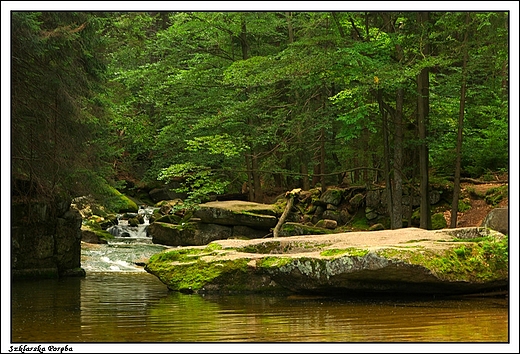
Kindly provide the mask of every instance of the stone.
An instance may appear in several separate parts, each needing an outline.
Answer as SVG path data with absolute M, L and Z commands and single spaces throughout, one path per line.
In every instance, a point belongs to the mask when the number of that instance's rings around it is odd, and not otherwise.
M 270 232 L 264 230 L 260 230 L 248 227 L 247 226 L 237 225 L 238 226 L 233 226 L 232 231 L 232 237 L 237 238 L 241 238 L 243 237 L 251 239 L 256 238 L 262 238 L 268 235 L 269 233 Z
M 356 209 L 361 206 L 362 202 L 363 202 L 364 198 L 363 194 L 359 193 L 356 193 L 351 199 L 350 197 L 349 204 L 355 209 Z
M 373 220 L 377 218 L 378 217 L 378 213 L 373 209 L 369 207 L 365 208 L 365 213 L 367 220 Z
M 278 219 L 273 205 L 243 201 L 216 201 L 214 202 L 209 202 L 199 205 L 199 209 L 195 211 L 193 216 L 201 219 L 203 223 L 210 223 L 231 226 L 246 226 L 262 230 L 269 230 L 276 226 Z
M 333 232 L 328 229 L 312 225 L 307 225 L 299 223 L 289 222 L 285 222 L 282 226 L 280 233 L 280 235 L 285 237 L 290 236 L 306 235 L 310 235 L 325 234 Z
M 319 227 L 329 229 L 334 229 L 336 228 L 338 224 L 336 220 L 327 219 L 323 219 L 317 222 L 316 227 Z
M 483 227 L 489 228 L 500 232 L 508 236 L 508 228 L 509 224 L 508 219 L 508 208 L 495 208 L 490 211 L 483 221 L 481 225 Z
M 376 231 L 383 230 L 385 229 L 384 225 L 380 223 L 377 223 L 369 227 L 369 231 Z
M 12 209 L 11 240 L 11 272 L 13 279 L 20 278 L 52 278 L 64 276 L 68 276 L 70 269 L 81 268 L 81 242 L 82 234 L 81 230 L 82 218 L 80 212 L 71 208 L 71 201 L 60 201 L 55 203 L 31 203 L 13 202 Z
M 343 192 L 345 192 L 341 189 L 333 188 L 329 188 L 322 194 L 320 198 L 320 202 L 324 205 L 331 204 L 335 206 L 339 205 L 343 196 Z
M 215 241 L 203 248 L 181 248 L 166 250 L 151 257 L 145 266 L 146 271 L 154 275 L 171 290 L 184 292 L 209 293 L 286 291 L 300 293 L 347 294 L 351 293 L 416 294 L 467 294 L 500 291 L 508 289 L 509 281 L 507 252 L 490 255 L 481 238 L 486 235 L 488 242 L 507 244 L 507 240 L 502 233 L 482 228 L 452 229 L 432 231 L 414 228 L 405 229 L 341 233 L 248 240 L 231 239 Z M 473 256 L 466 259 L 459 257 L 461 246 Z M 497 252 L 501 252 L 508 247 L 496 247 Z M 462 242 L 457 235 L 467 235 Z M 487 266 L 482 266 L 484 259 Z
M 154 222 L 147 227 L 147 236 L 152 238 L 152 242 L 155 244 L 160 244 L 170 246 L 196 246 L 205 245 L 213 241 L 217 240 L 230 238 L 232 234 L 232 228 L 233 227 L 215 224 L 208 224 L 200 222 L 188 222 L 180 225 L 160 222 Z
M 329 219 L 338 222 L 342 219 L 341 218 L 340 212 L 333 210 L 325 210 L 322 216 L 323 219 Z
M 82 230 L 82 241 L 85 242 L 95 244 L 107 244 L 107 241 L 103 239 L 102 239 L 94 232 L 90 230 L 85 230 Z

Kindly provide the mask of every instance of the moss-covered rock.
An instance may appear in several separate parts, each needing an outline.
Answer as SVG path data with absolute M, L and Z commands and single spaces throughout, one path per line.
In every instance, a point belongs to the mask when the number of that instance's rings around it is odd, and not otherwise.
M 146 265 L 145 270 L 155 275 L 172 290 L 189 293 L 196 292 L 223 292 L 227 293 L 242 292 L 248 292 L 253 289 L 257 292 L 278 292 L 286 290 L 271 281 L 269 277 L 256 272 L 256 267 L 251 266 L 249 258 L 210 260 L 215 255 L 219 247 L 207 247 L 194 249 L 168 250 L 152 256 Z
M 265 240 L 225 240 L 215 241 L 207 247 L 193 247 L 165 251 L 151 257 L 145 269 L 156 276 L 172 290 L 194 292 L 249 292 L 282 291 L 324 293 L 340 293 L 367 292 L 382 293 L 459 294 L 502 290 L 508 288 L 508 236 L 485 229 L 472 228 L 464 232 L 459 229 L 431 231 L 419 229 L 407 229 L 325 235 L 283 237 Z

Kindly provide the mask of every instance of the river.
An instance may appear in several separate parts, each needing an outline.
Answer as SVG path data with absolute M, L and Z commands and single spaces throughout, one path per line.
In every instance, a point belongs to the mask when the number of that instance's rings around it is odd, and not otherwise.
M 123 350 L 145 352 L 154 346 L 140 347 L 139 343 L 167 344 L 250 343 L 301 343 L 348 344 L 449 343 L 501 344 L 509 342 L 509 302 L 507 297 L 408 298 L 358 297 L 234 295 L 227 296 L 172 293 L 154 276 L 147 273 L 133 262 L 144 259 L 164 248 L 145 239 L 124 240 L 119 238 L 114 242 L 104 245 L 83 244 L 82 266 L 87 272 L 86 277 L 12 282 L 11 287 L 11 343 L 59 343 L 63 345 L 107 343 L 137 343 Z M 218 347 L 205 347 L 208 352 Z M 391 347 L 385 347 L 384 351 L 392 351 Z

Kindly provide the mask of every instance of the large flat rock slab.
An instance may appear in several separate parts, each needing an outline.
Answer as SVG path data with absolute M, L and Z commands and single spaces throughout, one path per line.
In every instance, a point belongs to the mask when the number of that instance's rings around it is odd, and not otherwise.
M 200 204 L 199 209 L 194 212 L 194 217 L 199 218 L 203 223 L 224 225 L 231 226 L 245 226 L 264 230 L 268 230 L 276 225 L 278 219 L 273 205 L 242 201 L 232 200 L 230 201 L 217 201 Z
M 395 230 L 369 231 L 319 235 L 284 237 L 265 239 L 241 240 L 232 239 L 215 241 L 205 246 L 169 250 L 151 257 L 145 269 L 156 276 L 172 290 L 191 292 L 277 292 L 281 291 L 338 294 L 344 295 L 368 292 L 414 294 L 460 294 L 502 290 L 508 288 L 508 245 L 506 236 L 496 231 L 480 228 L 449 229 L 434 231 L 412 228 Z

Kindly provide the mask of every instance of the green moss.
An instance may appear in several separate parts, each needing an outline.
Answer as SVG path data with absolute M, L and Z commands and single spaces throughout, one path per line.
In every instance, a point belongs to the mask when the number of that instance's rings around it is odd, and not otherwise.
M 83 225 L 87 227 L 90 231 L 101 230 L 102 229 L 100 224 L 94 220 L 92 219 L 84 219 L 83 221 Z
M 227 277 L 226 286 L 226 290 L 241 290 L 239 289 L 234 289 L 233 284 L 243 284 L 239 281 L 235 282 L 229 280 L 229 278 L 236 277 L 247 276 L 247 272 L 249 259 L 224 260 L 213 262 L 206 262 L 198 260 L 188 263 L 177 263 L 170 260 L 164 260 L 160 258 L 151 257 L 149 262 L 146 266 L 146 270 L 160 277 L 161 281 L 165 283 L 169 289 L 184 292 L 191 292 L 200 290 L 205 286 L 211 283 L 219 283 L 219 277 Z M 181 254 L 177 252 L 177 257 Z
M 204 249 L 192 248 L 179 248 L 181 249 L 170 250 L 166 250 L 162 252 L 154 254 L 149 260 L 149 263 L 172 262 L 189 262 L 196 261 L 201 254 L 204 253 Z
M 264 242 L 254 245 L 250 245 L 240 248 L 237 249 L 238 252 L 252 253 L 265 254 L 269 254 L 274 252 L 272 251 L 277 251 L 280 247 L 280 243 L 275 241 L 271 242 Z
M 218 250 L 222 250 L 223 249 L 222 245 L 221 245 L 217 243 L 211 243 L 207 245 L 204 250 L 206 252 L 210 252 Z
M 397 259 L 415 265 L 419 265 L 428 269 L 442 279 L 452 281 L 469 281 L 476 282 L 507 278 L 508 274 L 508 246 L 507 237 L 500 239 L 490 239 L 477 242 L 467 242 L 468 240 L 463 244 L 440 253 L 423 250 L 419 252 L 417 250 L 387 249 L 376 252 L 381 256 L 391 259 Z
M 505 198 L 507 198 L 508 194 L 508 185 L 504 185 L 506 186 L 496 187 L 491 188 L 486 192 L 485 197 L 485 199 L 486 203 L 495 207 Z
M 109 209 L 120 213 L 129 212 L 134 213 L 138 211 L 137 203 L 125 195 L 120 192 L 115 188 L 107 184 L 108 185 L 104 186 L 105 194 L 107 195 L 104 201 L 105 206 Z
M 474 187 L 470 186 L 466 188 L 466 193 L 467 191 L 468 195 L 474 198 L 480 199 L 484 198 L 485 194 L 477 191 Z
M 356 257 L 362 257 L 366 255 L 369 251 L 367 250 L 354 248 L 352 247 L 348 247 L 350 248 L 342 249 L 331 249 L 325 250 L 320 253 L 321 256 L 336 256 L 346 254 Z
M 331 230 L 319 227 L 312 226 L 295 223 L 284 223 L 281 228 L 280 235 L 285 236 L 311 235 L 330 234 L 334 233 L 334 230 Z
M 114 236 L 108 232 L 104 230 L 90 230 L 93 231 L 96 235 L 97 237 L 103 240 L 108 241 L 115 238 L 114 237 Z
M 292 258 L 286 257 L 274 257 L 270 256 L 272 257 L 265 257 L 261 259 L 257 262 L 257 266 L 263 268 L 275 268 L 283 266 L 288 264 L 292 262 L 293 260 Z
M 415 240 L 411 240 L 404 242 L 407 243 L 414 243 L 424 241 L 429 241 L 429 239 L 419 239 Z
M 370 227 L 368 219 L 366 217 L 366 212 L 363 208 L 359 208 L 349 223 L 350 228 L 351 226 L 351 231 L 367 231 Z
M 471 209 L 471 205 L 469 200 L 464 199 L 462 200 L 458 200 L 458 211 L 461 212 L 465 212 Z
M 443 213 L 437 213 L 433 215 L 432 216 L 431 222 L 432 224 L 432 229 L 435 230 L 443 229 L 447 227 L 447 223 L 444 217 Z
M 172 215 L 163 215 L 159 213 L 158 217 L 156 217 L 155 221 L 158 222 L 168 223 L 171 224 L 178 224 L 181 222 L 181 218 L 179 216 L 171 214 Z
M 274 211 L 276 215 L 282 215 L 284 211 L 287 204 L 287 200 L 285 199 L 278 199 L 273 205 L 272 203 L 273 208 L 273 212 Z

